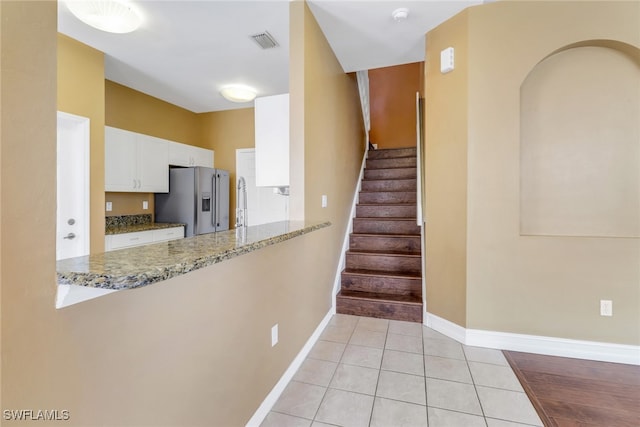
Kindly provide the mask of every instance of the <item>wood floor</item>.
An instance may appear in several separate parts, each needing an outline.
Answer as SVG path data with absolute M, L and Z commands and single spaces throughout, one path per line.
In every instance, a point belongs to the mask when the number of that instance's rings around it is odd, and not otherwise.
M 508 351 L 503 352 L 531 400 L 545 426 L 550 427 L 636 427 L 640 426 L 640 366 L 582 360 Z

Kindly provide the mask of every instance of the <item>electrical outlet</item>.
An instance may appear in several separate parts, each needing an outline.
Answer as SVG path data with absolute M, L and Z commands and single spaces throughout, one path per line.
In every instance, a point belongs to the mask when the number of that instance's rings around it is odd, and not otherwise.
M 278 324 L 275 324 L 271 329 L 271 343 L 272 347 L 276 345 L 278 342 Z
M 612 316 L 613 314 L 612 300 L 601 300 L 600 303 L 600 315 L 603 316 Z
M 142 202 L 143 206 L 143 210 L 147 210 L 149 208 L 148 203 L 148 201 L 144 201 Z
M 322 208 L 326 208 L 328 202 L 327 195 L 322 195 L 321 202 L 321 204 Z
M 106 203 L 106 211 L 112 211 L 112 202 L 108 201 Z

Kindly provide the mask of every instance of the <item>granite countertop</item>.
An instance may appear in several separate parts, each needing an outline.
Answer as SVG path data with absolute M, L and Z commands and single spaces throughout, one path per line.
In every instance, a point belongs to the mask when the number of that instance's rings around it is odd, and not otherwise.
M 151 214 L 138 214 L 133 215 L 109 216 L 105 218 L 105 235 L 110 235 L 145 231 L 185 226 L 185 224 L 177 223 L 160 223 L 152 222 L 152 218 Z
M 57 262 L 57 277 L 59 285 L 77 285 L 89 287 L 116 290 L 131 289 L 162 281 L 242 255 L 331 225 L 330 222 L 283 221 L 239 229 L 201 235 L 182 239 L 62 260 Z
M 110 226 L 105 228 L 105 235 L 110 235 L 128 233 L 161 229 L 171 228 L 176 227 L 184 227 L 186 224 L 176 223 L 159 223 L 151 222 L 153 223 L 133 224 L 123 224 L 114 226 Z

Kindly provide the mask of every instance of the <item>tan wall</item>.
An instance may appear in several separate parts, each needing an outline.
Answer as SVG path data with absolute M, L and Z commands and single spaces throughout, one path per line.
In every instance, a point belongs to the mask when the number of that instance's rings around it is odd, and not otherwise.
M 303 35 L 291 33 L 289 37 L 303 39 L 302 52 L 292 52 L 290 62 L 304 56 L 304 79 L 292 78 L 290 89 L 292 94 L 291 111 L 304 111 L 304 127 L 302 132 L 298 129 L 299 122 L 292 120 L 292 135 L 304 134 L 304 210 L 306 219 L 331 220 L 334 225 L 336 252 L 338 252 L 343 238 L 364 152 L 365 137 L 356 76 L 345 74 L 308 7 L 305 2 L 303 14 L 295 10 L 301 3 L 293 2 L 291 15 L 303 21 Z M 321 207 L 321 195 L 328 195 L 328 208 Z M 304 91 L 303 98 L 298 92 L 302 86 Z M 292 29 L 301 30 L 297 27 L 292 25 Z M 299 104 L 302 97 L 303 103 Z
M 105 84 L 105 124 L 110 126 L 195 146 L 205 147 L 201 139 L 200 126 L 198 114 L 174 105 L 111 81 L 107 80 Z
M 467 73 L 469 92 L 452 98 L 447 102 L 467 104 L 468 111 L 467 282 L 467 327 L 479 329 L 637 345 L 640 341 L 640 268 L 640 242 L 637 238 L 520 236 L 520 92 L 522 83 L 533 68 L 548 55 L 573 44 L 596 39 L 616 40 L 640 48 L 640 35 L 635 17 L 640 16 L 640 2 L 498 2 L 469 9 L 467 62 L 456 44 L 456 73 Z M 427 270 L 457 253 L 447 246 L 447 241 L 437 243 L 427 237 L 427 248 L 436 244 L 442 252 L 440 257 L 427 258 Z M 599 299 L 613 299 L 614 317 L 600 317 Z M 427 94 L 432 93 L 435 83 L 427 71 Z M 426 283 L 439 288 L 445 295 L 448 283 Z M 431 45 L 426 57 L 437 55 L 439 47 Z M 631 90 L 628 95 L 640 103 L 640 94 Z M 433 222 L 427 229 L 427 236 L 438 227 Z M 445 32 L 442 37 L 455 37 L 456 32 Z M 434 203 L 427 189 L 428 205 Z M 439 179 L 432 175 L 434 186 Z M 427 145 L 430 131 L 427 125 Z
M 465 59 L 468 46 L 467 11 L 463 11 L 428 34 L 426 45 L 427 53 L 425 65 L 425 91 L 428 95 L 425 99 L 425 203 L 426 233 L 425 258 L 426 296 L 427 311 L 461 325 L 466 326 L 467 282 L 467 130 L 467 75 Z M 455 72 L 440 74 L 439 51 L 455 45 L 457 66 Z
M 58 34 L 57 39 L 58 46 L 57 77 L 57 106 L 58 110 L 85 117 L 90 118 L 90 252 L 95 253 L 104 251 L 104 139 L 105 107 L 104 54 L 92 48 L 66 36 Z
M 105 202 L 112 202 L 112 211 L 108 212 L 105 212 L 105 216 L 115 216 L 130 215 L 149 214 L 154 215 L 154 206 L 155 199 L 153 193 L 138 193 L 116 192 L 105 192 Z M 143 209 L 143 203 L 144 201 L 148 202 L 148 209 Z
M 235 213 L 236 193 L 235 189 L 236 175 L 236 149 L 249 148 L 255 148 L 254 108 L 240 109 L 199 114 L 198 118 L 202 133 L 200 139 L 204 143 L 203 147 L 214 150 L 215 154 L 215 167 L 230 171 L 230 180 L 231 184 L 229 210 L 230 225 L 233 229 L 235 222 Z
M 556 53 L 537 64 L 521 85 L 520 132 L 520 234 L 551 236 L 640 237 L 640 104 L 638 95 L 630 93 L 630 88 L 637 88 L 636 93 L 640 93 L 640 51 L 633 57 L 613 46 L 576 46 Z
M 416 146 L 416 92 L 420 92 L 421 86 L 422 62 L 401 65 L 368 70 L 369 81 L 370 111 L 371 126 L 369 140 L 380 148 L 389 148 L 412 147 Z
M 331 291 L 337 260 L 335 227 L 331 227 L 161 283 L 135 290 L 123 291 L 55 311 L 55 177 L 56 101 L 56 2 L 0 2 L 2 56 L 1 67 L 2 127 L 0 135 L 0 203 L 0 256 L 2 294 L 2 409 L 68 409 L 72 419 L 58 424 L 68 426 L 115 425 L 121 426 L 188 425 L 244 426 L 331 306 Z M 357 172 L 338 167 L 335 180 L 349 183 Z M 280 341 L 274 348 L 270 346 L 270 329 L 275 323 L 279 323 Z M 36 182 L 37 197 L 24 190 L 24 182 Z M 345 112 L 347 100 L 337 99 L 334 108 Z M 37 422 L 6 423 L 2 425 L 41 425 Z M 307 60 L 317 65 L 313 51 Z M 353 156 L 354 170 L 360 161 Z

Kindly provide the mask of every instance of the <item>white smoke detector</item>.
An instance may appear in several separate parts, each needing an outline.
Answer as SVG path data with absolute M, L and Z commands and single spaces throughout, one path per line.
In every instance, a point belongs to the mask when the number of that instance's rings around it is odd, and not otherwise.
M 408 8 L 398 8 L 392 12 L 392 15 L 393 19 L 397 22 L 401 22 L 407 19 L 408 18 L 409 10 Z

